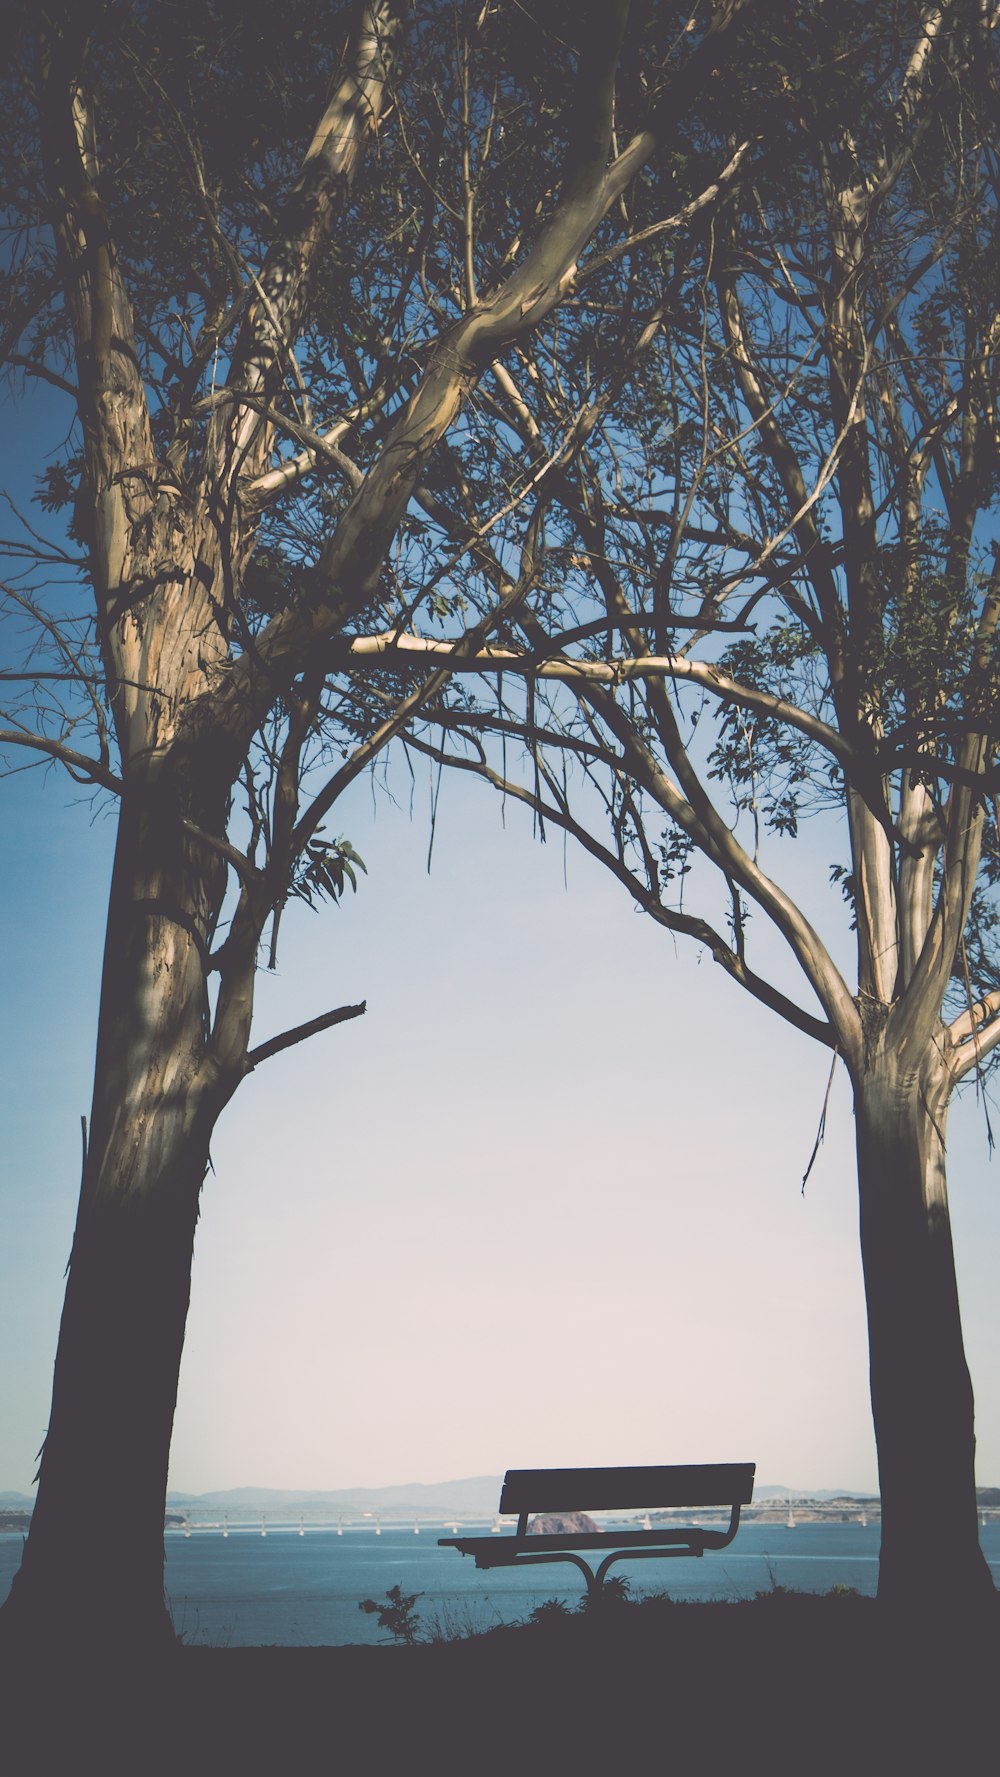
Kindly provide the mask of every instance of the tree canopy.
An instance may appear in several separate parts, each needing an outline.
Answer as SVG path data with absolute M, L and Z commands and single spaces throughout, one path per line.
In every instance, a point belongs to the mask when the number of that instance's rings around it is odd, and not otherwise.
M 714 140 L 702 120 L 696 139 L 704 155 L 747 154 L 728 191 L 678 247 L 669 233 L 640 252 L 608 255 L 571 320 L 560 314 L 558 356 L 535 343 L 490 419 L 536 494 L 519 520 L 544 566 L 493 655 L 462 663 L 490 680 L 486 700 L 467 692 L 434 712 L 434 722 L 480 735 L 513 727 L 544 743 L 529 754 L 547 819 L 574 824 L 567 759 L 600 790 L 611 823 L 613 866 L 655 918 L 701 939 L 746 987 L 770 997 L 749 969 L 742 937 L 748 897 L 775 919 L 826 1011 L 825 1024 L 784 1000 L 778 1009 L 847 1056 L 858 1012 L 758 868 L 765 836 L 794 835 L 807 814 L 847 804 L 854 857 L 829 860 L 858 925 L 860 991 L 890 1001 L 921 950 L 935 876 L 972 837 L 959 807 L 973 812 L 977 854 L 956 865 L 969 889 L 983 850 L 977 893 L 950 913 L 932 978 L 960 1016 L 970 993 L 982 1009 L 956 1032 L 961 1072 L 972 1071 L 1000 1036 L 992 1021 L 995 744 L 996 260 L 996 168 L 986 123 L 994 64 L 961 8 L 911 14 L 911 36 L 898 8 L 822 10 L 763 72 L 773 79 L 766 139 L 753 105 L 729 90 Z M 685 914 L 685 881 L 695 849 L 719 867 L 722 931 Z M 493 588 L 516 560 L 514 526 L 482 543 L 462 584 Z M 411 632 L 355 645 L 354 656 L 438 657 L 440 642 Z M 466 513 L 493 513 L 501 496 L 498 466 L 467 492 Z M 916 865 L 917 835 L 927 832 L 938 864 Z M 464 762 L 489 774 L 496 758 L 471 751 Z M 528 682 L 533 719 L 518 688 Z

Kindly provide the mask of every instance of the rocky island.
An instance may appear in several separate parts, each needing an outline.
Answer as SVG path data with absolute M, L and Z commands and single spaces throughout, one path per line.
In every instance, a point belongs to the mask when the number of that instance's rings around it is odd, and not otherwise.
M 601 1527 L 585 1513 L 577 1512 L 558 1514 L 538 1514 L 531 1521 L 528 1527 L 528 1535 L 579 1534 L 599 1533 Z

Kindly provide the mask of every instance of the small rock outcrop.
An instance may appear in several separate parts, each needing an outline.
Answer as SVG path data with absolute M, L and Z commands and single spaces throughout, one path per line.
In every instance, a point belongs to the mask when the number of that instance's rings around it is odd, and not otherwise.
M 581 1512 L 556 1514 L 539 1514 L 532 1519 L 528 1527 L 528 1534 L 573 1534 L 598 1533 L 600 1528 L 590 1516 Z

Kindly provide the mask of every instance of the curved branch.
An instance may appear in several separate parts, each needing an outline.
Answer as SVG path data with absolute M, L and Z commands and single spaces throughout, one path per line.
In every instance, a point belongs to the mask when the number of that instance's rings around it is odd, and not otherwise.
M 744 141 L 738 147 L 716 179 L 696 197 L 674 214 L 637 232 L 610 249 L 589 259 L 578 269 L 574 282 L 574 292 L 578 291 L 595 276 L 620 259 L 631 255 L 651 240 L 683 227 L 724 194 L 740 169 L 752 145 L 750 141 Z
M 243 490 L 244 504 L 252 509 L 264 506 L 303 479 L 313 470 L 324 451 L 340 454 L 338 448 L 342 439 L 359 424 L 377 414 L 396 391 L 396 384 L 387 381 L 382 387 L 339 419 L 324 432 L 315 435 L 317 443 L 309 445 L 294 458 L 259 476 Z
M 181 825 L 190 836 L 206 846 L 230 865 L 241 882 L 252 887 L 259 884 L 262 879 L 261 872 L 255 868 L 248 857 L 224 838 L 208 832 L 188 817 L 181 817 Z
M 407 737 L 407 744 L 452 768 L 469 771 L 493 785 L 506 796 L 527 805 L 545 821 L 558 826 L 578 840 L 584 849 L 622 882 L 642 910 L 667 929 L 687 936 L 708 947 L 715 962 L 740 986 L 802 1032 L 831 1048 L 837 1047 L 833 1025 L 808 1013 L 748 967 L 745 961 L 707 921 L 664 907 L 661 901 L 635 877 L 622 860 L 573 819 L 568 810 L 507 779 L 481 761 L 450 754 L 412 734 Z
M 844 979 L 816 930 L 793 900 L 757 866 L 724 822 L 694 768 L 665 695 L 659 701 L 658 724 L 670 764 L 677 773 L 679 788 L 663 771 L 653 753 L 608 692 L 593 685 L 577 693 L 594 708 L 621 746 L 629 769 L 637 781 L 696 843 L 727 878 L 732 878 L 761 906 L 785 939 L 833 1025 L 835 1043 L 850 1067 L 858 1051 L 863 1035 L 857 1007 Z
M 994 1016 L 984 1029 L 974 1031 L 968 1039 L 957 1046 L 951 1060 L 953 1078 L 957 1083 L 979 1066 L 1000 1043 L 1000 1017 Z M 1000 1007 L 1000 996 L 990 995 L 989 1000 L 995 1000 Z
M 100 762 L 67 747 L 62 743 L 40 735 L 14 730 L 0 730 L 0 745 L 17 745 L 46 755 L 64 765 L 76 781 L 96 784 L 119 795 L 123 793 L 124 785 L 120 779 Z
M 20 354 L 12 353 L 7 355 L 6 362 L 12 366 L 22 369 L 27 373 L 50 384 L 68 395 L 77 403 L 80 398 L 80 391 L 78 387 L 36 360 Z
M 952 1041 L 956 1046 L 964 1042 L 986 1026 L 1000 1013 L 1000 987 L 974 1003 L 957 1016 L 947 1028 Z
M 508 673 L 559 681 L 575 686 L 601 685 L 613 688 L 629 682 L 658 679 L 689 680 L 725 703 L 735 705 L 795 728 L 832 755 L 849 775 L 856 764 L 854 750 L 837 730 L 797 706 L 758 689 L 740 684 L 713 666 L 682 655 L 624 657 L 610 662 L 555 658 L 489 645 L 472 655 L 463 654 L 449 641 L 385 632 L 379 635 L 354 638 L 344 646 L 344 653 L 353 661 L 438 658 L 454 673 Z
M 290 464 L 281 464 L 273 473 L 283 486 L 294 478 L 284 472 L 293 470 L 300 461 L 306 458 L 310 467 L 323 459 L 342 474 L 354 492 L 363 484 L 364 476 L 357 464 L 337 447 L 337 438 L 343 436 L 349 428 L 348 423 L 341 421 L 326 434 L 320 434 L 314 428 L 283 413 L 263 397 L 231 390 L 222 390 L 209 400 L 212 406 L 238 405 L 252 411 L 305 446 L 304 452 Z M 244 496 L 255 504 L 263 487 L 266 495 L 273 476 L 265 475 L 252 482 Z M 305 470 L 296 470 L 299 476 Z

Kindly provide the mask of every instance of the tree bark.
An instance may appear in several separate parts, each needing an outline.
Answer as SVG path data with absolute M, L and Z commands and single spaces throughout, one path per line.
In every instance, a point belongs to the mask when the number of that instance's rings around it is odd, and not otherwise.
M 125 1649 L 141 1655 L 171 1642 L 174 1632 L 163 1597 L 164 1515 L 169 1448 L 189 1296 L 192 1247 L 212 1128 L 236 1082 L 223 1077 L 209 1049 L 206 961 L 226 875 L 206 848 L 178 834 L 179 817 L 194 805 L 205 819 L 204 773 L 195 799 L 175 759 L 136 772 L 123 798 L 109 908 L 90 1137 L 57 1350 L 51 1415 L 41 1457 L 38 1495 L 22 1566 L 3 1614 L 5 1631 L 50 1650 Z
M 952 1078 L 939 1053 L 947 1040 L 943 1029 L 919 1068 L 907 1068 L 893 1044 L 878 1045 L 855 1084 L 861 1239 L 868 1317 L 871 1389 L 882 1504 L 879 1598 L 917 1615 L 996 1602 L 992 1579 L 979 1545 L 975 1482 L 974 1401 L 962 1334 L 945 1176 L 945 1129 Z

